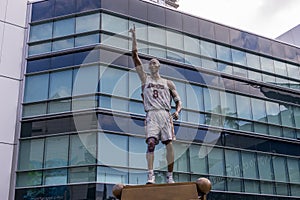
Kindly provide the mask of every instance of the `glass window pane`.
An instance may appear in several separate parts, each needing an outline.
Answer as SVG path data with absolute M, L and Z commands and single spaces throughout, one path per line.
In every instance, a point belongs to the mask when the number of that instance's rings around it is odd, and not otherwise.
M 274 65 L 275 73 L 279 75 L 287 76 L 287 71 L 286 64 L 282 62 L 274 60 Z
M 224 177 L 220 177 L 210 176 L 209 179 L 210 180 L 212 184 L 212 188 L 214 188 L 214 190 L 226 191 L 225 190 L 225 179 Z
M 296 135 L 295 130 L 296 129 L 287 128 L 283 127 L 282 131 L 283 135 L 283 137 L 291 138 L 294 139 L 295 137 L 295 133 Z
M 217 54 L 217 58 L 224 61 L 231 62 L 232 62 L 231 49 L 227 47 L 219 45 L 216 45 Z
M 175 154 L 174 155 L 175 159 L 174 166 L 174 171 L 184 172 L 188 172 L 188 163 L 187 150 L 189 146 L 189 145 L 182 143 L 173 143 L 174 150 Z
M 73 111 L 76 110 L 88 109 L 92 108 L 96 108 L 98 105 L 98 97 L 96 96 L 87 96 L 89 97 L 72 98 L 72 104 L 71 106 Z
M 293 109 L 295 122 L 295 126 L 298 128 L 300 128 L 300 107 L 296 106 L 294 106 Z
M 99 72 L 99 66 L 97 65 L 92 65 L 94 66 L 82 67 L 78 68 L 80 69 L 75 69 L 73 72 L 73 87 L 72 94 L 73 96 L 78 95 L 85 94 L 89 94 L 98 92 L 98 86 L 99 76 L 98 78 Z
M 204 68 L 214 70 L 218 70 L 217 62 L 216 62 L 212 59 L 203 59 L 205 58 L 201 59 L 203 69 Z
M 237 95 L 236 96 L 237 112 L 239 118 L 249 119 L 253 118 L 251 116 L 251 111 L 250 98 L 245 96 Z
M 262 76 L 260 72 L 256 72 L 249 70 L 248 71 L 248 75 L 249 79 L 253 80 L 260 81 L 262 80 Z
M 205 146 L 201 146 L 191 145 L 189 149 L 190 163 L 190 171 L 195 174 L 206 174 L 208 173 L 207 164 L 207 155 L 206 148 Z
M 288 76 L 292 78 L 299 79 L 299 67 L 295 65 L 287 64 L 287 68 Z
M 188 54 L 184 54 L 184 62 L 187 64 L 192 65 L 196 67 L 200 67 L 202 66 L 201 59 L 199 56 L 190 55 Z
M 70 136 L 70 150 L 69 161 L 69 165 L 77 165 L 92 164 L 96 163 L 96 133 L 86 133 L 82 134 L 74 135 Z
M 292 183 L 300 183 L 300 174 L 299 159 L 289 158 L 287 158 L 287 162 L 288 170 L 290 181 Z
M 145 184 L 147 181 L 147 176 L 148 172 L 147 171 L 139 170 L 129 170 L 129 184 L 139 185 L 140 184 Z
M 300 185 L 293 185 L 289 186 L 291 187 L 291 195 L 294 196 L 298 196 L 296 197 L 300 196 Z
M 134 113 L 142 115 L 146 115 L 145 114 L 144 106 L 142 102 L 138 102 L 130 101 L 129 104 L 129 111 L 130 113 Z
M 275 136 L 281 137 L 282 135 L 282 128 L 278 126 L 275 126 L 269 125 L 269 134 Z
M 248 53 L 246 53 L 247 62 L 247 66 L 248 66 L 255 69 L 260 69 L 260 57 L 256 55 Z
M 221 100 L 221 113 L 227 116 L 231 116 L 235 117 L 237 116 L 236 105 L 236 101 L 235 94 L 227 92 L 220 92 Z
M 36 101 L 45 100 L 48 98 L 48 88 L 49 78 L 49 74 L 39 74 L 41 75 L 28 76 L 26 77 L 25 90 L 24 98 L 24 102 L 32 102 Z
M 166 45 L 166 31 L 164 29 L 156 27 L 148 26 L 148 36 L 149 42 L 162 45 Z
M 246 69 L 235 66 L 233 68 L 233 73 L 234 75 L 247 78 L 248 77 L 247 73 L 248 75 L 248 70 Z
M 129 28 L 133 27 L 133 23 L 135 25 L 136 31 L 136 38 L 139 40 L 147 41 L 148 40 L 148 36 L 147 32 L 148 32 L 147 28 L 147 24 L 141 23 L 134 21 L 129 21 Z M 139 44 L 139 48 L 140 50 L 140 46 Z
M 274 173 L 275 181 L 281 181 L 286 182 L 287 180 L 287 176 L 286 171 L 287 173 L 285 159 L 284 157 L 274 156 L 272 157 L 273 163 Z
M 33 55 L 41 54 L 51 52 L 51 42 L 47 42 L 49 43 L 45 43 L 34 45 L 30 45 L 29 48 L 28 53 L 30 56 Z
M 225 150 L 225 154 L 226 168 L 226 175 L 232 177 L 241 177 L 240 157 L 239 152 L 240 151 L 229 150 Z
M 63 71 L 50 73 L 50 83 L 49 99 L 59 98 L 71 96 L 72 84 L 72 70 L 67 70 Z
M 167 50 L 165 48 L 154 45 L 149 44 L 148 48 L 149 52 L 149 55 L 153 56 L 151 57 L 163 58 L 167 58 Z
M 44 141 L 44 140 L 45 139 L 39 139 L 35 140 L 29 140 L 21 141 L 20 143 L 19 152 L 18 169 L 21 170 L 38 169 L 42 168 L 43 164 Z
M 262 181 L 260 183 L 261 189 L 261 193 L 264 194 L 274 194 L 274 186 L 272 182 L 268 182 Z
M 128 35 L 128 31 L 129 29 L 128 24 L 129 24 L 128 20 L 118 17 L 102 13 L 102 30 L 108 31 L 113 33 L 125 35 Z
M 67 169 L 60 169 L 56 170 L 49 170 L 44 172 L 43 176 L 44 181 L 44 185 L 55 185 L 66 184 L 67 182 Z
M 284 126 L 289 126 L 294 127 L 294 120 L 293 115 L 294 117 L 293 110 L 293 109 L 291 105 L 283 104 L 282 105 L 281 103 L 280 108 L 281 124 Z
M 32 116 L 42 115 L 46 114 L 46 110 L 47 104 L 45 103 L 39 103 L 37 104 L 24 105 L 23 108 L 23 117 L 27 117 Z
M 228 191 L 241 192 L 242 190 L 241 183 L 243 182 L 239 179 L 229 178 L 227 178 L 227 181 Z
M 216 45 L 213 43 L 208 42 L 204 41 L 201 40 L 200 43 L 201 55 L 213 58 L 216 58 Z
M 141 82 L 137 73 L 135 72 L 130 71 L 129 74 L 129 98 L 132 98 L 138 100 L 142 100 L 141 94 L 142 94 L 141 86 Z
M 77 17 L 76 20 L 76 33 L 80 33 L 89 31 L 98 30 L 99 30 L 100 24 L 100 14 L 98 13 L 94 14 L 88 15 Z
M 244 184 L 245 192 L 250 193 L 259 193 L 259 182 L 257 181 L 248 180 L 244 180 Z
M 199 39 L 185 35 L 184 36 L 184 51 L 196 54 L 200 54 L 200 43 Z
M 269 123 L 280 124 L 280 114 L 279 105 L 278 103 L 266 101 L 266 109 L 268 121 Z
M 128 100 L 126 100 L 118 98 L 108 97 L 104 96 L 100 96 L 100 106 L 101 108 L 105 108 L 115 110 L 126 112 L 128 112 Z
M 261 69 L 264 71 L 274 73 L 274 67 L 273 60 L 268 58 L 262 57 L 260 57 L 261 61 Z
M 253 120 L 264 122 L 268 121 L 267 120 L 267 118 L 266 115 L 267 117 L 266 110 L 265 101 L 263 100 L 252 98 L 251 99 L 251 104 L 252 108 Z
M 52 43 L 52 51 L 58 51 L 66 49 L 69 49 L 74 47 L 74 38 L 68 38 L 70 39 L 66 39 L 55 41 Z
M 230 65 L 224 63 L 218 62 L 217 65 L 218 65 L 217 70 L 221 72 L 229 74 L 233 74 L 233 67 Z
M 129 137 L 129 167 L 134 168 L 136 168 L 147 169 L 147 165 L 145 157 L 147 147 L 145 143 L 145 138 L 131 137 Z
M 223 150 L 219 148 L 213 147 L 215 148 L 210 149 L 206 149 L 209 151 L 208 154 L 208 160 L 209 170 L 209 174 L 218 175 L 224 175 L 224 165 Z
M 18 173 L 17 176 L 16 186 L 19 187 L 37 186 L 41 185 L 42 183 L 42 172 L 40 171 L 32 171 L 28 172 Z
M 256 154 L 254 153 L 246 152 L 242 152 L 242 158 L 243 176 L 246 178 L 258 178 L 258 175 L 256 165 L 257 165 L 256 158 Z
M 67 166 L 68 162 L 68 151 L 69 137 L 67 136 L 62 136 L 58 137 L 52 137 L 46 138 L 45 149 L 45 168 L 52 167 Z
M 119 183 L 127 184 L 128 182 L 128 174 L 127 170 L 123 169 L 114 168 L 104 167 L 98 167 L 97 170 L 97 182 L 100 183 L 110 183 L 114 184 Z
M 266 124 L 258 123 L 253 123 L 254 127 L 254 131 L 255 133 L 264 134 L 268 134 L 268 126 Z
M 53 113 L 66 112 L 71 110 L 71 100 L 69 99 L 65 100 L 62 100 L 52 101 L 48 103 L 48 109 L 47 113 Z
M 204 103 L 204 107 L 206 112 L 219 113 L 220 113 L 220 106 L 221 108 L 220 99 L 220 94 L 218 90 L 211 89 L 207 88 L 203 88 Z
M 70 35 L 74 34 L 75 30 L 75 18 L 68 18 L 70 19 L 66 19 L 57 21 L 54 22 L 54 26 L 53 37 L 59 37 L 63 36 Z
M 187 100 L 187 108 L 190 109 L 198 111 L 202 111 L 204 110 L 203 99 L 203 88 L 200 86 L 193 85 L 191 84 L 187 84 L 186 87 L 187 94 L 185 95 L 188 97 Z
M 117 166 L 127 167 L 128 165 L 128 138 L 129 137 L 125 136 L 110 134 L 106 134 L 100 133 L 98 139 L 98 146 L 99 144 L 98 151 L 98 162 L 99 164 Z
M 182 102 L 182 106 L 185 107 L 186 107 L 186 99 L 185 101 L 186 93 L 186 86 L 185 88 L 186 84 L 185 83 L 177 81 L 173 81 L 176 87 L 176 89 L 180 97 Z
M 123 49 L 128 50 L 129 48 L 129 44 L 128 39 L 126 39 L 119 37 L 115 35 L 112 36 L 104 34 L 101 34 L 101 43 L 107 45 Z
M 99 34 L 94 34 L 90 35 L 77 37 L 75 39 L 75 47 L 77 47 L 89 45 L 98 44 L 99 42 Z
M 238 50 L 234 49 L 231 49 L 232 53 L 232 57 L 233 63 L 241 65 L 244 65 L 245 67 L 246 63 L 246 53 L 243 51 Z
M 271 168 L 271 156 L 269 155 L 258 154 L 257 156 L 258 162 L 258 167 L 259 171 L 260 179 L 269 180 L 273 180 L 273 172 Z
M 70 168 L 69 171 L 68 182 L 71 183 L 88 182 L 94 182 L 96 179 L 96 169 L 93 165 L 93 167 L 86 167 L 74 168 Z
M 100 71 L 100 92 L 105 92 L 103 93 L 111 94 L 119 96 L 123 96 L 127 97 L 128 95 L 128 71 L 114 68 L 109 67 L 101 66 Z
M 183 50 L 183 34 L 179 33 L 180 32 L 166 31 L 167 37 L 167 47 L 175 48 L 176 49 Z
M 30 29 L 30 36 L 29 41 L 31 42 L 38 41 L 42 40 L 51 39 L 52 35 L 52 22 L 48 23 L 45 23 L 37 25 L 31 26 Z

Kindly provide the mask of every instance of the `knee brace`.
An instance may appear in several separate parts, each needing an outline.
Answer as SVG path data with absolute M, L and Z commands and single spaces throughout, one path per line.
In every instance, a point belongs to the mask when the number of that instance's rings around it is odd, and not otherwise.
M 149 153 L 154 152 L 155 148 L 156 140 L 155 138 L 149 138 L 147 141 L 148 146 L 147 151 L 147 152 L 151 152 Z

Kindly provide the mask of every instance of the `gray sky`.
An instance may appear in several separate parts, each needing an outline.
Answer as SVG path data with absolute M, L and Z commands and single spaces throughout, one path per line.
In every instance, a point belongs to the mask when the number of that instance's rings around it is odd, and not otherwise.
M 179 0 L 179 6 L 178 10 L 216 22 L 233 27 L 246 31 L 270 38 L 275 38 L 292 28 L 300 24 L 300 0 Z

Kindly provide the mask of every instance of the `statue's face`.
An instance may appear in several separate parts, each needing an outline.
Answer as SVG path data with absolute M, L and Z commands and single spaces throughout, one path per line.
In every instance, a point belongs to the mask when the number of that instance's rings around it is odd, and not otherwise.
M 160 64 L 158 60 L 156 59 L 151 59 L 149 63 L 149 69 L 151 73 L 152 74 L 157 73 L 159 70 Z

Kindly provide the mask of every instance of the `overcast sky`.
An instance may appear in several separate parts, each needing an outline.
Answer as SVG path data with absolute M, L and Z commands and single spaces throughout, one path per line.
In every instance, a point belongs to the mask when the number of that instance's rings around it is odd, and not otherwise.
M 300 0 L 179 0 L 179 10 L 216 22 L 246 31 L 270 38 L 275 38 L 279 36 L 283 33 L 300 24 Z

